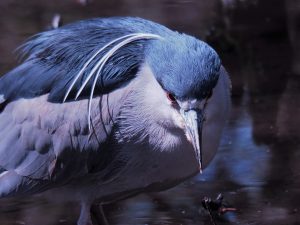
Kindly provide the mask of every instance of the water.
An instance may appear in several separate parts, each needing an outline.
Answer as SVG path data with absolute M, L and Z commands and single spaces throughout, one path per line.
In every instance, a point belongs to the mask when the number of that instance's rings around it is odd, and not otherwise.
M 93 1 L 85 6 L 74 0 L 40 1 L 36 0 L 28 1 L 7 0 L 0 2 L 0 73 L 7 71 L 17 64 L 12 51 L 29 36 L 46 28 L 55 14 L 59 13 L 65 23 L 84 18 L 123 15 L 139 16 L 165 24 L 174 29 L 192 34 L 209 42 L 220 54 L 224 65 L 231 75 L 233 90 L 232 94 L 233 100 L 232 112 L 224 133 L 219 151 L 212 163 L 203 173 L 166 192 L 145 194 L 107 206 L 105 210 L 111 224 L 147 224 L 151 225 L 170 224 L 207 225 L 212 224 L 209 215 L 202 209 L 201 200 L 204 196 L 214 197 L 221 191 L 228 202 L 238 209 L 238 213 L 229 213 L 216 219 L 217 224 L 266 225 L 296 225 L 300 224 L 300 151 L 300 39 L 300 1 L 294 0 L 213 0 L 209 1 L 187 0 L 142 1 L 136 0 Z M 0 200 L 0 225 L 24 224 L 35 225 L 75 224 L 79 211 L 79 206 L 72 202 L 62 202 L 60 197 L 49 194 L 43 194 L 32 197 L 5 199 Z

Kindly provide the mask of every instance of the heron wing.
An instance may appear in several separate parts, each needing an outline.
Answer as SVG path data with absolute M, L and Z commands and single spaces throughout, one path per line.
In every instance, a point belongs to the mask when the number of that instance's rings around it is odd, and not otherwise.
M 67 182 L 71 179 L 83 176 L 94 171 L 98 171 L 105 167 L 110 157 L 102 157 L 107 153 L 104 146 L 111 133 L 113 125 L 113 118 L 118 112 L 118 102 L 125 94 L 126 89 L 120 86 L 126 86 L 135 75 L 144 57 L 143 51 L 146 40 L 140 40 L 125 46 L 112 57 L 106 64 L 101 75 L 101 83 L 97 84 L 95 95 L 92 106 L 96 108 L 100 106 L 99 102 L 106 101 L 106 106 L 100 107 L 101 115 L 93 128 L 92 135 L 88 127 L 87 111 L 88 103 L 87 97 L 92 83 L 88 83 L 83 91 L 80 99 L 76 101 L 71 99 L 63 104 L 63 98 L 68 86 L 79 70 L 93 53 L 95 48 L 99 48 L 107 42 L 120 35 L 124 35 L 132 32 L 130 24 L 136 22 L 140 25 L 133 31 L 149 31 L 145 20 L 133 19 L 115 19 L 115 21 L 105 20 L 93 20 L 79 23 L 39 34 L 25 45 L 26 51 L 29 55 L 26 61 L 12 71 L 0 78 L 0 181 L 0 194 L 9 193 L 13 190 L 40 190 L 42 185 Z M 98 55 L 83 75 L 79 83 L 74 86 L 74 92 L 78 91 L 85 77 L 102 55 Z M 108 107 L 112 104 L 105 100 L 110 95 L 114 95 L 113 112 L 110 113 Z M 4 183 L 9 184 L 7 189 Z M 75 93 L 70 93 L 71 98 Z
M 82 86 L 86 79 L 106 53 L 119 43 L 118 38 L 137 33 L 159 34 L 159 31 L 171 31 L 164 27 L 155 23 L 138 18 L 112 18 L 108 19 L 97 19 L 82 21 L 64 26 L 60 28 L 40 33 L 34 36 L 27 42 L 19 48 L 23 56 L 27 58 L 24 63 L 19 66 L 0 79 L 0 90 L 6 99 L 30 98 L 49 93 L 48 98 L 49 102 L 62 102 L 68 89 L 81 70 L 85 68 L 74 85 L 69 94 L 67 100 L 72 101 Z M 132 41 L 121 47 L 108 59 L 99 76 L 94 94 L 99 96 L 103 94 L 108 93 L 124 84 L 124 82 L 129 81 L 134 77 L 144 59 L 144 51 L 146 46 L 151 40 L 142 35 L 140 37 Z M 81 93 L 80 98 L 88 98 L 90 93 L 94 80 L 89 78 Z M 109 43 L 113 43 L 104 49 L 97 54 L 97 51 Z
M 0 114 L 0 195 L 5 192 L 11 194 L 11 191 L 6 190 L 5 183 L 9 183 L 9 188 L 13 191 L 19 191 L 34 192 L 49 188 L 52 185 L 60 185 L 89 175 L 101 171 L 109 164 L 114 152 L 109 146 L 108 142 L 111 136 L 113 127 L 113 121 L 118 113 L 120 105 L 118 102 L 125 97 L 128 88 L 123 88 L 107 95 L 93 99 L 93 114 L 99 112 L 98 116 L 93 117 L 92 130 L 89 132 L 86 111 L 88 100 L 83 100 L 64 103 L 62 104 L 49 102 L 47 94 L 42 96 L 30 99 L 18 99 L 7 104 L 5 108 Z

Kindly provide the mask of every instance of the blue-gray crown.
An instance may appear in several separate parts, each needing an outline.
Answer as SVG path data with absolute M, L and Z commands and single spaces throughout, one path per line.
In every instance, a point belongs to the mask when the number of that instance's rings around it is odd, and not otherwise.
M 153 41 L 146 51 L 146 61 L 150 66 L 156 78 L 163 88 L 174 95 L 178 99 L 182 99 L 195 98 L 200 99 L 205 98 L 216 84 L 219 76 L 219 72 L 221 63 L 218 55 L 209 45 L 204 42 L 187 35 L 174 32 L 174 36 L 168 37 L 162 40 Z

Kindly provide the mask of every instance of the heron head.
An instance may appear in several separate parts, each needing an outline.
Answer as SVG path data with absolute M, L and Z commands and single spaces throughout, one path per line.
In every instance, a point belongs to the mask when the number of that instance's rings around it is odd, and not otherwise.
M 221 64 L 219 57 L 215 51 L 207 44 L 192 37 L 185 34 L 163 40 L 155 41 L 148 50 L 146 55 L 146 59 L 156 79 L 164 91 L 171 105 L 176 109 L 183 119 L 184 123 L 184 129 L 188 140 L 192 143 L 199 166 L 200 172 L 202 169 L 202 129 L 205 118 L 204 112 L 208 99 L 212 96 L 214 87 L 216 86 L 219 76 Z

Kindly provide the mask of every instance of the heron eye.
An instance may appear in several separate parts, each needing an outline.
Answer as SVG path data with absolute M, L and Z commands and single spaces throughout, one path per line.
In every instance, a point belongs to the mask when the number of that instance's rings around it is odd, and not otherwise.
M 177 102 L 176 101 L 176 98 L 174 97 L 175 96 L 168 92 L 165 94 L 167 94 L 167 98 L 173 103 Z

